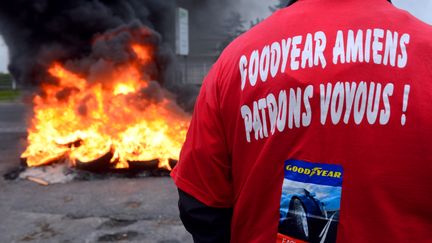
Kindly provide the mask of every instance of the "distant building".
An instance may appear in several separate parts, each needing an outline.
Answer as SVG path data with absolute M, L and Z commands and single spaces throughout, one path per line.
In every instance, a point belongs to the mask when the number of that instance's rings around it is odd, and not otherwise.
M 204 6 L 208 1 L 177 0 L 175 8 L 170 11 L 169 16 L 174 16 L 170 22 L 170 26 L 165 33 L 162 33 L 164 40 L 168 41 L 176 54 L 176 82 L 186 84 L 193 84 L 200 85 L 213 64 L 217 59 L 220 53 L 218 46 L 224 39 L 221 24 L 223 20 L 217 12 L 217 9 L 209 9 L 208 6 Z M 186 53 L 179 51 L 179 39 L 185 42 L 184 31 L 184 20 L 185 16 L 179 16 L 187 11 L 187 22 L 188 36 L 186 37 L 188 42 L 188 52 Z M 212 18 L 212 15 L 217 15 L 219 19 Z

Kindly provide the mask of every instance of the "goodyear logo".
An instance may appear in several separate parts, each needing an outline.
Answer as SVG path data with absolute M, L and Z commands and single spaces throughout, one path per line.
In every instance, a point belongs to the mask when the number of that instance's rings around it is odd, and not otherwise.
M 301 174 L 306 175 L 311 177 L 314 176 L 318 176 L 336 178 L 341 178 L 342 176 L 342 172 L 329 170 L 326 170 L 321 167 L 315 167 L 311 169 L 307 168 L 300 167 L 291 165 L 287 165 L 286 167 L 286 171 L 290 171 L 292 172 Z
M 343 178 L 343 169 L 341 165 L 333 164 L 316 163 L 297 160 L 289 160 L 285 161 L 284 168 L 285 179 L 305 183 L 309 183 L 321 185 L 334 186 L 341 186 Z

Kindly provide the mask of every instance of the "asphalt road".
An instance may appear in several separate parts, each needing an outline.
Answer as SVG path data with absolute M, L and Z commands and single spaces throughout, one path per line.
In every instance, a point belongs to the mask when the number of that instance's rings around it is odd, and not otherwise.
M 28 109 L 22 103 L 0 103 L 0 242 L 116 242 L 154 242 L 161 243 L 192 242 L 191 236 L 186 232 L 178 217 L 177 201 L 178 197 L 176 189 L 170 178 L 112 179 L 85 181 L 76 181 L 65 184 L 50 185 L 45 187 L 25 180 L 10 181 L 4 180 L 3 174 L 18 165 L 20 152 L 24 149 L 26 134 L 26 121 L 28 121 Z

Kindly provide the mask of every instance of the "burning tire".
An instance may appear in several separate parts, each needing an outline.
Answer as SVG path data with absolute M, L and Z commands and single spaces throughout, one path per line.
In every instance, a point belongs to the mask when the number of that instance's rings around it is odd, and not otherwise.
M 174 169 L 178 163 L 178 160 L 171 159 L 169 160 L 169 164 L 172 170 L 173 169 Z
M 77 159 L 75 162 L 75 165 L 77 169 L 89 171 L 94 172 L 101 172 L 109 170 L 111 161 L 113 155 L 112 151 L 110 151 L 98 159 L 92 161 L 86 162 L 81 161 Z
M 168 158 L 178 159 L 178 155 L 185 140 L 191 117 L 176 102 L 175 97 L 157 81 L 164 76 L 159 71 L 159 37 L 150 29 L 145 26 L 132 24 L 104 34 L 97 32 L 97 38 L 89 40 L 86 50 L 100 50 L 95 46 L 105 46 L 103 53 L 97 51 L 86 56 L 83 52 L 77 57 L 71 57 L 79 68 L 74 68 L 74 65 L 66 65 L 68 58 L 64 58 L 65 63 L 48 60 L 44 72 L 46 79 L 56 81 L 43 84 L 39 95 L 35 95 L 33 111 L 35 115 L 29 128 L 28 145 L 22 156 L 29 166 L 39 166 L 51 164 L 63 158 L 78 169 L 97 172 L 102 171 L 128 170 L 168 171 L 177 163 L 168 161 Z M 103 65 L 103 76 L 84 71 L 93 67 L 101 58 L 114 65 Z M 123 50 L 122 58 L 117 57 L 120 53 L 113 54 L 110 50 Z M 98 57 L 94 60 L 94 54 Z
M 129 170 L 136 171 L 150 171 L 158 169 L 159 161 L 158 159 L 154 159 L 156 160 L 144 161 L 128 161 L 129 166 Z

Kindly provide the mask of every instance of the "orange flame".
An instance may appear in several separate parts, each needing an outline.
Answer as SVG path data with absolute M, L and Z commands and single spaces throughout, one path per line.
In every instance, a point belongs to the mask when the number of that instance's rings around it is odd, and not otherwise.
M 108 71 L 110 80 L 95 80 L 90 81 L 85 77 L 67 70 L 59 63 L 54 63 L 47 72 L 58 80 L 58 84 L 43 84 L 42 89 L 44 95 L 34 96 L 34 116 L 29 130 L 28 145 L 22 156 L 29 166 L 39 166 L 49 164 L 62 159 L 67 159 L 74 165 L 81 163 L 92 163 L 112 151 L 113 156 L 110 162 L 113 168 L 128 168 L 130 162 L 144 162 L 159 159 L 159 166 L 170 170 L 169 159 L 177 160 L 189 126 L 190 116 L 181 110 L 170 98 L 169 92 L 160 88 L 163 98 L 156 101 L 142 98 L 141 92 L 152 84 L 141 74 L 142 66 L 153 61 L 153 47 L 136 44 L 132 44 L 131 48 L 136 53 L 136 60 Z

